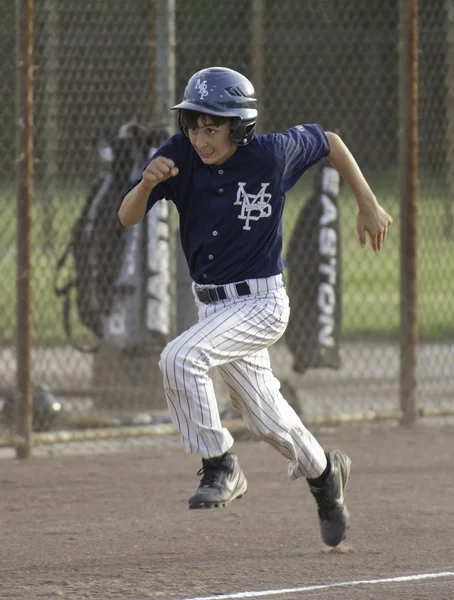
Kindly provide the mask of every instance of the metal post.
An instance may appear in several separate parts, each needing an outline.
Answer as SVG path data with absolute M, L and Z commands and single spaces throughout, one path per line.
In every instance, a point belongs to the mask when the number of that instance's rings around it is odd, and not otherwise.
M 17 433 L 16 454 L 17 458 L 27 458 L 31 455 L 32 435 L 32 415 L 31 346 L 32 312 L 31 291 L 31 219 L 33 192 L 34 150 L 33 142 L 34 60 L 33 32 L 34 14 L 34 0 L 16 0 L 17 61 L 16 134 L 17 154 L 17 273 L 16 277 L 17 291 L 17 368 L 16 377 Z
M 259 107 L 259 115 L 257 131 L 261 133 L 266 131 L 266 116 L 264 108 L 264 97 L 263 99 L 264 89 L 263 80 L 264 74 L 264 0 L 252 0 L 251 38 L 251 77 L 259 103 L 262 103 Z
M 157 29 L 156 25 L 157 13 L 156 0 L 148 0 L 148 36 L 147 40 L 148 46 L 148 92 L 146 118 L 147 123 L 152 123 L 156 117 L 156 101 L 155 97 L 157 92 L 156 81 L 156 67 Z
M 155 76 L 156 80 L 155 93 L 155 121 L 165 126 L 169 134 L 175 133 L 174 115 L 169 108 L 175 104 L 175 70 L 176 66 L 175 55 L 176 40 L 175 29 L 175 0 L 156 0 L 155 10 L 156 14 L 155 34 L 156 38 L 156 53 Z M 170 205 L 169 220 L 169 268 L 170 272 L 169 283 L 169 293 L 174 302 L 171 302 L 169 319 L 171 334 L 175 335 L 177 331 L 178 296 L 177 285 L 177 253 L 181 251 L 177 239 L 174 215 L 174 207 Z
M 165 125 L 170 134 L 176 132 L 175 114 L 168 109 L 176 103 L 176 66 L 175 53 L 176 49 L 175 0 L 156 0 L 156 87 L 155 120 Z M 171 282 L 170 296 L 176 300 L 172 304 L 174 313 L 170 315 L 172 334 L 177 335 L 195 323 L 196 319 L 196 312 L 191 291 L 191 283 L 185 258 L 183 254 L 179 237 L 179 232 L 171 215 L 169 222 L 169 230 Z
M 445 78 L 446 86 L 446 109 L 447 119 L 446 136 L 447 164 L 446 168 L 447 174 L 447 191 L 445 205 L 445 235 L 451 239 L 454 237 L 454 2 L 451 0 L 446 0 L 446 19 L 445 23 L 446 33 L 446 74 Z
M 59 108 L 58 103 L 59 47 L 59 27 L 58 0 L 43 0 L 42 5 L 44 12 L 44 21 L 42 25 L 43 53 L 43 60 L 41 69 L 43 90 L 42 119 L 43 160 L 44 164 L 43 181 L 47 191 L 43 198 L 42 207 L 43 214 L 41 226 L 44 240 L 43 250 L 50 253 L 54 250 L 55 228 L 54 218 L 55 214 L 54 199 L 57 194 L 58 160 L 59 150 Z
M 174 132 L 175 128 L 173 116 L 169 109 L 175 102 L 175 69 L 176 65 L 175 58 L 176 37 L 175 32 L 175 0 L 157 0 L 156 9 L 156 78 L 157 82 L 156 87 L 156 115 L 158 122 L 168 125 L 169 132 Z
M 417 296 L 417 197 L 418 173 L 418 0 L 399 0 L 400 14 L 399 63 L 400 74 L 399 93 L 399 113 L 400 129 L 399 133 L 400 151 L 399 159 L 401 200 L 400 209 L 401 260 L 400 272 L 400 405 L 403 412 L 402 424 L 410 424 L 416 421 L 417 413 L 417 369 L 418 347 Z

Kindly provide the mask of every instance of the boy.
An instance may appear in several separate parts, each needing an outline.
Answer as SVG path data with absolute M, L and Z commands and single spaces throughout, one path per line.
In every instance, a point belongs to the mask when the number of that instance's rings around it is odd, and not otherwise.
M 145 166 L 141 179 L 127 193 L 118 213 L 124 226 L 135 225 L 160 198 L 174 201 L 179 213 L 182 245 L 193 281 L 193 291 L 199 312 L 199 322 L 166 346 L 160 362 L 170 414 L 183 439 L 186 452 L 199 452 L 202 456 L 201 483 L 189 500 L 189 508 L 207 508 L 224 506 L 246 493 L 247 483 L 236 456 L 230 452 L 234 440 L 228 430 L 222 427 L 209 369 L 218 367 L 229 390 L 233 406 L 241 413 L 249 429 L 274 447 L 287 458 L 289 475 L 292 479 L 305 478 L 317 503 L 322 538 L 327 545 L 336 546 L 344 540 L 348 523 L 348 513 L 344 500 L 344 490 L 350 475 L 351 460 L 341 451 L 325 452 L 279 392 L 280 385 L 272 373 L 267 349 L 283 335 L 288 322 L 289 306 L 282 275 L 282 214 L 286 193 L 310 166 L 327 157 L 349 184 L 358 202 L 357 229 L 361 247 L 365 247 L 368 232 L 374 252 L 380 250 L 392 219 L 378 203 L 352 155 L 338 136 L 314 124 L 296 126 L 283 133 L 259 136 L 255 134 L 257 104 L 252 83 L 241 74 L 227 68 L 213 67 L 198 72 L 189 80 L 182 102 L 175 106 L 181 131 L 162 146 Z

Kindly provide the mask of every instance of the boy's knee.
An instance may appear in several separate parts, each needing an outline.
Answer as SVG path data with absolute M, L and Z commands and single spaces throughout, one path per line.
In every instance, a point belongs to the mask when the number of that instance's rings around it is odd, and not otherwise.
M 159 367 L 164 374 L 169 373 L 173 377 L 178 376 L 182 373 L 192 375 L 209 370 L 209 361 L 205 358 L 205 353 L 194 347 L 183 344 L 178 339 L 170 342 L 163 350 L 160 357 Z

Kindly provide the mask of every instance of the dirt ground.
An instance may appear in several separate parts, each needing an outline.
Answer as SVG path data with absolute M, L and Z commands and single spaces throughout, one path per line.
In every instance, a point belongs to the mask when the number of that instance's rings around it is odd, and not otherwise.
M 276 451 L 260 442 L 238 440 L 235 445 L 249 483 L 248 495 L 222 510 L 188 511 L 187 498 L 197 488 L 199 457 L 185 455 L 177 443 L 130 451 L 37 457 L 23 463 L 9 458 L 0 461 L 1 504 L 0 545 L 0 596 L 1 600 L 62 598 L 70 600 L 147 599 L 181 600 L 217 596 L 244 598 L 341 600 L 386 599 L 450 600 L 454 599 L 454 426 L 424 423 L 411 430 L 393 426 L 350 426 L 317 432 L 325 448 L 340 447 L 349 453 L 354 463 L 347 498 L 352 520 L 345 553 L 326 552 L 321 544 L 314 502 L 304 481 L 289 482 L 286 475 L 286 461 Z M 415 576 L 436 573 L 436 577 L 424 579 Z M 395 581 L 399 576 L 410 576 L 408 581 Z

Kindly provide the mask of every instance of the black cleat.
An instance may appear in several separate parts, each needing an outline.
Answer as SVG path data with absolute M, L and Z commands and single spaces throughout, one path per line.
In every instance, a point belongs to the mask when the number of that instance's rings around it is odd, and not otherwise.
M 340 451 L 332 451 L 327 454 L 331 469 L 322 487 L 318 487 L 308 481 L 310 489 L 317 503 L 321 534 L 324 542 L 329 546 L 333 547 L 337 546 L 346 539 L 346 531 L 348 527 L 349 514 L 344 501 L 344 491 L 350 476 L 351 464 L 351 460 L 347 455 Z
M 247 482 L 243 472 L 239 465 L 238 458 L 233 454 L 227 453 L 222 456 L 209 459 L 202 459 L 202 467 L 197 474 L 202 477 L 199 487 L 193 496 L 189 497 L 189 509 L 195 509 L 221 507 L 227 506 L 231 501 L 244 495 L 247 490 Z

